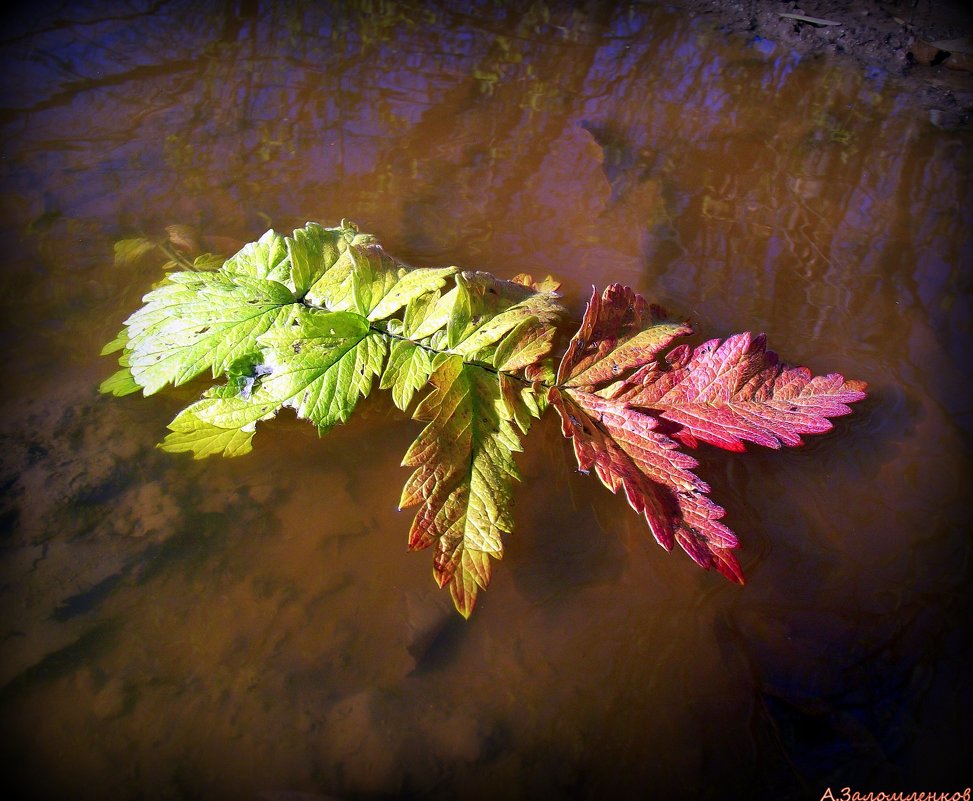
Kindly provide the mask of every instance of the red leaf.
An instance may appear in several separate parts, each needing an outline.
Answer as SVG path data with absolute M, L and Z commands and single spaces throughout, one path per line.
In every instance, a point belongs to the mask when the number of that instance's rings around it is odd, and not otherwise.
M 572 339 L 559 367 L 556 383 L 567 386 L 594 386 L 616 378 L 633 367 L 643 364 L 671 343 L 675 338 L 692 332 L 690 325 L 666 320 L 663 312 L 658 306 L 649 306 L 644 299 L 627 286 L 613 284 L 606 288 L 601 298 L 594 290 L 580 329 Z
M 766 350 L 766 337 L 741 333 L 722 342 L 713 339 L 697 347 L 689 357 L 686 346 L 674 349 L 664 366 L 654 362 L 645 365 L 624 381 L 613 386 L 609 393 L 614 401 L 656 412 L 679 427 L 672 435 L 688 446 L 695 447 L 698 439 L 728 450 L 744 451 L 744 440 L 774 448 L 803 445 L 801 434 L 823 433 L 833 428 L 828 418 L 850 414 L 848 404 L 865 398 L 864 383 L 844 380 L 840 374 L 814 376 L 807 368 L 781 365 L 775 352 Z
M 699 439 L 735 452 L 744 450 L 744 440 L 772 447 L 803 444 L 800 435 L 830 430 L 828 418 L 851 413 L 848 404 L 865 398 L 865 384 L 834 374 L 814 377 L 807 368 L 783 366 L 766 346 L 765 338 L 747 333 L 705 343 L 692 351 L 684 344 L 657 358 L 678 337 L 692 332 L 688 324 L 671 322 L 630 288 L 615 284 L 592 296 L 581 325 L 558 367 L 558 386 L 550 391 L 550 400 L 560 414 L 564 436 L 572 440 L 579 467 L 584 472 L 594 469 L 601 482 L 613 492 L 623 489 L 630 506 L 644 516 L 656 540 L 668 551 L 676 541 L 701 567 L 715 569 L 733 581 L 743 583 L 742 571 L 731 551 L 738 544 L 734 535 L 721 521 L 725 511 L 708 497 L 709 487 L 691 471 L 698 462 L 678 450 L 679 444 L 694 447 Z

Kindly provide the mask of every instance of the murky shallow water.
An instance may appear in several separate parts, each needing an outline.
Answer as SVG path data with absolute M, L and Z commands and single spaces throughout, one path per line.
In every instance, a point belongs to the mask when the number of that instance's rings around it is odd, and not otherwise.
M 970 135 L 938 131 L 916 116 L 887 79 L 726 41 L 710 24 L 642 6 L 586 9 L 350 3 L 330 12 L 298 4 L 240 4 L 218 14 L 186 2 L 153 5 L 75 4 L 43 17 L 10 20 L 3 35 L 2 149 L 4 393 L 0 698 L 4 770 L 31 797 L 118 798 L 728 798 L 820 798 L 825 790 L 951 790 L 970 779 L 962 759 L 971 739 L 969 518 L 971 179 Z M 395 510 L 406 471 L 397 464 L 418 429 L 378 394 L 325 440 L 290 418 L 268 425 L 248 458 L 197 463 L 154 450 L 167 422 L 203 385 L 121 401 L 95 395 L 113 365 L 96 355 L 158 274 L 158 264 L 113 268 L 112 242 L 178 221 L 236 240 L 350 216 L 408 263 L 473 265 L 507 277 L 523 271 L 557 274 L 576 316 L 592 286 L 619 280 L 694 321 L 703 337 L 762 330 L 787 360 L 869 381 L 874 396 L 828 435 L 792 452 L 701 453 L 703 475 L 739 536 L 748 585 L 741 589 L 656 546 L 625 504 L 573 470 L 553 416 L 533 429 L 522 458 L 515 533 L 471 621 L 463 623 L 431 581 L 429 555 L 405 553 L 409 515 Z

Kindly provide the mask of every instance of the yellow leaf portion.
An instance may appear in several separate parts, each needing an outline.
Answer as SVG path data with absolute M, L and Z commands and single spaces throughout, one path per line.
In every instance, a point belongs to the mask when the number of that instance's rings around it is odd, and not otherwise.
M 169 425 L 170 432 L 159 447 L 168 452 L 190 452 L 196 460 L 213 455 L 228 457 L 240 456 L 250 452 L 257 423 L 275 416 L 280 407 L 280 403 L 267 397 L 260 390 L 252 396 L 238 394 L 233 386 L 226 385 L 209 389 L 200 400 L 181 411 Z
M 458 270 L 454 267 L 412 269 L 393 258 L 377 242 L 369 241 L 352 242 L 329 269 L 311 287 L 306 296 L 309 303 L 333 311 L 353 311 L 372 321 L 387 319 L 415 298 L 438 290 L 446 283 L 446 279 Z
M 418 405 L 413 417 L 428 423 L 404 456 L 403 465 L 417 468 L 404 487 L 399 508 L 419 506 L 410 533 L 409 548 L 416 550 L 435 544 L 434 576 L 441 587 L 449 585 L 457 610 L 466 617 L 472 612 L 479 590 L 487 587 L 490 577 L 490 557 L 502 558 L 503 536 L 514 529 L 511 508 L 512 483 L 519 477 L 512 454 L 523 449 L 495 373 L 465 362 L 459 356 L 447 356 L 438 364 L 430 379 L 433 389 Z

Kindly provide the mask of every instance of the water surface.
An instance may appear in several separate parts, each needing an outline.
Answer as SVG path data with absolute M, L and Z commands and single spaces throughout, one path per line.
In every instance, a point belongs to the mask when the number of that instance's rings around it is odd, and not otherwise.
M 0 700 L 4 769 L 32 797 L 153 799 L 204 798 L 820 798 L 827 787 L 869 791 L 952 790 L 970 783 L 962 757 L 971 739 L 970 634 L 970 388 L 971 136 L 933 128 L 885 76 L 724 37 L 712 23 L 648 6 L 349 2 L 322 9 L 317 4 L 73 3 L 11 17 L 0 41 L 0 221 L 7 246 L 0 281 L 6 385 L 2 406 L 2 542 Z M 285 415 L 265 427 L 247 458 L 199 463 L 155 450 L 173 414 L 203 391 L 203 381 L 147 399 L 99 397 L 95 387 L 114 367 L 97 353 L 160 273 L 157 259 L 114 267 L 112 242 L 180 223 L 197 227 L 214 249 L 315 220 L 331 226 L 349 216 L 391 252 L 415 266 L 459 264 L 510 277 L 523 271 L 559 277 L 567 306 L 578 319 L 591 288 L 619 280 L 695 323 L 701 338 L 762 330 L 786 360 L 868 381 L 873 395 L 831 433 L 790 452 L 700 453 L 701 472 L 741 540 L 744 589 L 658 548 L 626 503 L 575 471 L 553 416 L 534 426 L 521 457 L 515 530 L 471 621 L 463 622 L 431 580 L 431 555 L 406 553 L 409 513 L 395 511 L 406 471 L 398 462 L 419 428 L 378 392 L 326 438 Z

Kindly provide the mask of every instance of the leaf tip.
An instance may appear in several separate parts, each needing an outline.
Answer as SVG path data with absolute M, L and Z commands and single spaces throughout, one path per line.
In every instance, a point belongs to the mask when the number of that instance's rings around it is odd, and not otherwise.
M 478 594 L 474 586 L 472 591 L 462 585 L 454 575 L 449 582 L 450 591 L 456 610 L 462 615 L 464 619 L 469 619 L 476 605 Z
M 723 549 L 717 549 L 713 551 L 712 560 L 712 566 L 722 575 L 729 580 L 741 586 L 745 585 L 746 581 L 739 563 L 736 558 L 729 550 Z

